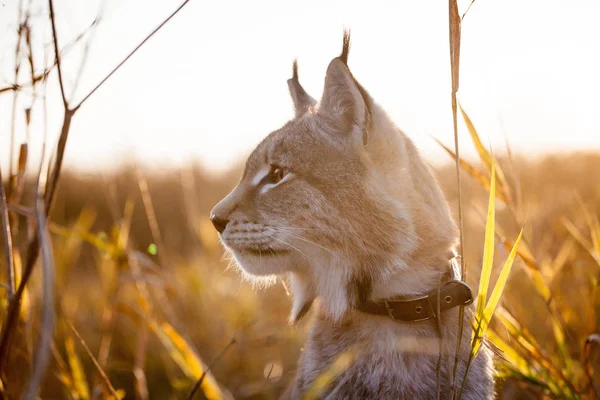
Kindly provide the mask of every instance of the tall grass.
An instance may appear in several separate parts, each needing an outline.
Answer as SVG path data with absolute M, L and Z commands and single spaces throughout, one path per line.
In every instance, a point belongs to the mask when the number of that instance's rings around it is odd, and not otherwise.
M 563 311 L 559 309 L 555 295 L 531 249 L 526 240 L 519 246 L 523 233 L 522 229 L 514 242 L 506 239 L 503 228 L 495 225 L 495 203 L 497 198 L 502 201 L 513 224 L 520 223 L 520 218 L 525 212 L 520 213 L 509 194 L 511 190 L 506 177 L 500 168 L 496 168 L 496 162 L 491 154 L 483 147 L 475 127 L 465 111 L 460 109 L 482 163 L 491 169 L 489 178 L 474 166 L 459 158 L 444 146 L 446 150 L 481 187 L 490 193 L 484 239 L 483 258 L 478 294 L 478 299 L 469 365 L 480 347 L 506 284 L 514 260 L 517 255 L 521 258 L 524 270 L 537 294 L 544 302 L 550 322 L 550 328 L 558 354 L 550 356 L 538 345 L 533 337 L 510 314 L 506 309 L 501 309 L 498 326 L 487 335 L 487 340 L 501 353 L 498 364 L 499 376 L 508 379 L 523 381 L 536 386 L 541 393 L 558 398 L 593 398 L 597 395 L 593 375 L 586 366 L 588 356 L 578 359 L 572 353 L 582 356 L 581 351 L 573 352 L 578 343 L 567 339 L 567 328 Z M 565 216 L 558 217 L 568 234 L 574 238 L 590 256 L 596 265 L 585 273 L 587 283 L 595 296 L 597 291 L 599 271 L 597 243 L 599 221 L 596 213 L 588 210 L 578 195 L 574 195 L 581 207 L 579 211 L 587 225 L 591 238 L 587 239 Z M 502 268 L 490 298 L 486 301 L 494 259 L 495 240 L 498 235 L 503 247 L 511 250 L 507 260 Z M 598 327 L 597 321 L 585 341 L 580 340 L 579 345 L 588 349 Z M 564 251 L 564 244 L 557 255 L 562 257 L 559 265 L 563 267 L 569 255 L 562 251 L 573 252 L 571 245 Z M 496 178 L 500 180 L 501 197 L 496 194 Z M 598 321 L 597 302 L 591 306 Z M 502 330 L 508 334 L 509 341 L 502 339 Z M 598 201 L 597 196 L 592 202 L 594 210 Z M 562 272 L 558 267 L 551 274 Z M 590 299 L 582 299 L 584 303 Z
M 17 97 L 25 87 L 45 93 L 45 82 L 56 70 L 64 109 L 62 130 L 52 158 L 44 159 L 46 172 L 29 181 L 26 172 L 28 143 L 11 143 L 11 161 L 6 183 L 0 174 L 0 220 L 3 244 L 1 255 L 2 287 L 0 349 L 0 397 L 95 399 L 148 398 L 275 399 L 293 375 L 307 326 L 292 329 L 286 325 L 289 303 L 283 284 L 259 294 L 242 282 L 223 259 L 216 235 L 205 216 L 212 205 L 232 186 L 239 170 L 215 179 L 189 167 L 182 173 L 142 171 L 134 167 L 109 176 L 83 177 L 61 170 L 71 122 L 83 104 L 150 38 L 187 4 L 186 0 L 77 104 L 68 98 L 62 75 L 62 59 L 70 48 L 88 37 L 83 32 L 74 43 L 61 47 L 57 39 L 53 2 L 48 3 L 54 58 L 49 66 L 28 57 L 29 75 L 23 82 L 24 66 L 16 65 L 14 83 L 0 89 L 0 95 Z M 449 0 L 450 42 L 455 150 L 442 144 L 456 166 L 440 169 L 437 174 L 458 215 L 461 228 L 462 277 L 479 290 L 476 313 L 463 312 L 474 324 L 462 327 L 472 330 L 470 364 L 481 346 L 490 345 L 497 353 L 498 384 L 503 398 L 521 398 L 526 394 L 552 398 L 591 399 L 598 396 L 600 303 L 600 223 L 598 216 L 600 189 L 591 177 L 600 167 L 599 155 L 576 155 L 530 161 L 495 156 L 485 148 L 473 122 L 457 101 L 461 22 L 455 0 Z M 357 355 L 351 351 L 342 355 L 305 397 L 314 399 Z M 461 158 L 458 145 L 458 111 L 480 159 L 473 163 Z M 20 46 L 30 46 L 30 10 L 20 10 L 16 55 L 19 63 L 23 56 Z M 27 121 L 43 106 L 34 103 L 24 114 Z M 462 377 L 455 376 L 454 397 L 460 399 Z M 495 262 L 499 253 L 505 261 L 501 267 Z

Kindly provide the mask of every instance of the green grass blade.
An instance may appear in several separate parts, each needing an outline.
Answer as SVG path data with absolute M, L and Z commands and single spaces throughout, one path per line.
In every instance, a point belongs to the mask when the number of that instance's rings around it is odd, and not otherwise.
M 476 341 L 472 349 L 473 354 L 477 354 L 482 342 L 481 338 L 485 337 L 486 332 L 492 317 L 500 300 L 508 279 L 517 251 L 523 232 L 522 229 L 505 263 L 502 268 L 498 279 L 494 287 L 491 295 L 482 313 L 482 316 L 477 319 L 480 321 L 478 331 L 479 340 Z
M 485 307 L 484 313 L 485 321 L 490 321 L 500 300 L 509 276 L 515 257 L 517 253 L 517 249 L 521 240 L 523 232 L 522 228 L 509 255 L 502 269 L 489 299 Z
M 494 254 L 495 224 L 495 168 L 493 163 L 492 165 L 489 201 L 485 231 L 484 248 L 483 260 L 478 293 L 478 298 L 476 316 L 476 320 L 481 321 L 484 314 L 484 309 L 487 297 L 493 263 Z

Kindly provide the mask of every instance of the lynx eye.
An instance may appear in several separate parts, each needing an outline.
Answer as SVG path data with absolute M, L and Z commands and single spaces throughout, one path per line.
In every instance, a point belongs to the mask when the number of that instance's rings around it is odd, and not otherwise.
M 271 165 L 271 168 L 269 174 L 267 177 L 268 184 L 269 183 L 275 184 L 280 182 L 287 175 L 288 171 L 284 168 L 277 165 Z

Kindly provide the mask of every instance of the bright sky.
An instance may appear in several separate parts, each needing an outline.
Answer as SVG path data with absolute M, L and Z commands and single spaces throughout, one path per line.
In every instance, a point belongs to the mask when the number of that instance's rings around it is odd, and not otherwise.
M 293 116 L 286 80 L 290 77 L 293 58 L 299 58 L 301 84 L 316 98 L 320 97 L 327 63 L 339 54 L 343 27 L 351 28 L 353 43 L 349 65 L 357 78 L 433 163 L 448 160 L 430 136 L 452 145 L 447 2 L 442 0 L 339 1 L 307 0 L 299 2 L 278 0 L 224 1 L 193 0 L 86 103 L 74 118 L 67 150 L 66 166 L 89 170 L 130 163 L 132 156 L 150 166 L 179 165 L 195 160 L 214 170 L 223 170 L 249 152 L 260 139 Z M 464 21 L 459 98 L 483 137 L 499 152 L 504 150 L 504 130 L 514 152 L 532 156 L 541 152 L 600 148 L 600 2 L 596 0 L 476 0 Z M 94 37 L 84 73 L 74 99 L 80 99 L 179 4 L 181 0 L 55 0 L 60 43 L 64 46 L 91 23 L 103 3 L 106 14 Z M 0 88 L 14 81 L 13 69 L 17 0 L 0 0 Z M 4 169 L 8 162 L 12 94 L 0 96 L 0 160 Z M 53 141 L 60 127 L 61 103 L 54 73 L 48 86 L 48 134 Z M 51 41 L 49 26 L 43 16 L 36 16 L 33 23 L 35 48 L 39 70 L 44 59 L 44 44 Z M 32 153 L 38 153 L 44 130 L 41 98 L 35 105 L 31 129 Z M 69 94 L 81 59 L 81 46 L 65 56 L 65 75 Z M 465 127 L 460 125 L 464 152 L 473 154 Z M 23 112 L 17 115 L 17 139 L 24 139 Z M 35 11 L 47 7 L 45 1 L 33 0 Z M 25 108 L 31 99 L 24 95 L 18 103 Z M 459 2 L 462 12 L 470 1 Z

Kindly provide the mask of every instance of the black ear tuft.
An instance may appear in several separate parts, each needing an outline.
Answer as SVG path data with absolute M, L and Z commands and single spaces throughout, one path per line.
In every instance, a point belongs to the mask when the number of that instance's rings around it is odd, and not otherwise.
M 343 39 L 343 45 L 342 52 L 340 56 L 340 59 L 347 65 L 348 61 L 348 57 L 350 48 L 350 30 L 344 30 Z
M 297 60 L 294 60 L 293 67 L 293 76 L 287 81 L 289 90 L 294 104 L 295 112 L 295 116 L 299 117 L 303 115 L 308 112 L 311 107 L 315 106 L 317 102 L 307 93 L 301 85 L 299 81 L 298 72 L 298 65 Z
M 297 59 L 294 59 L 293 66 L 293 74 L 292 79 L 294 80 L 298 80 L 298 64 Z

